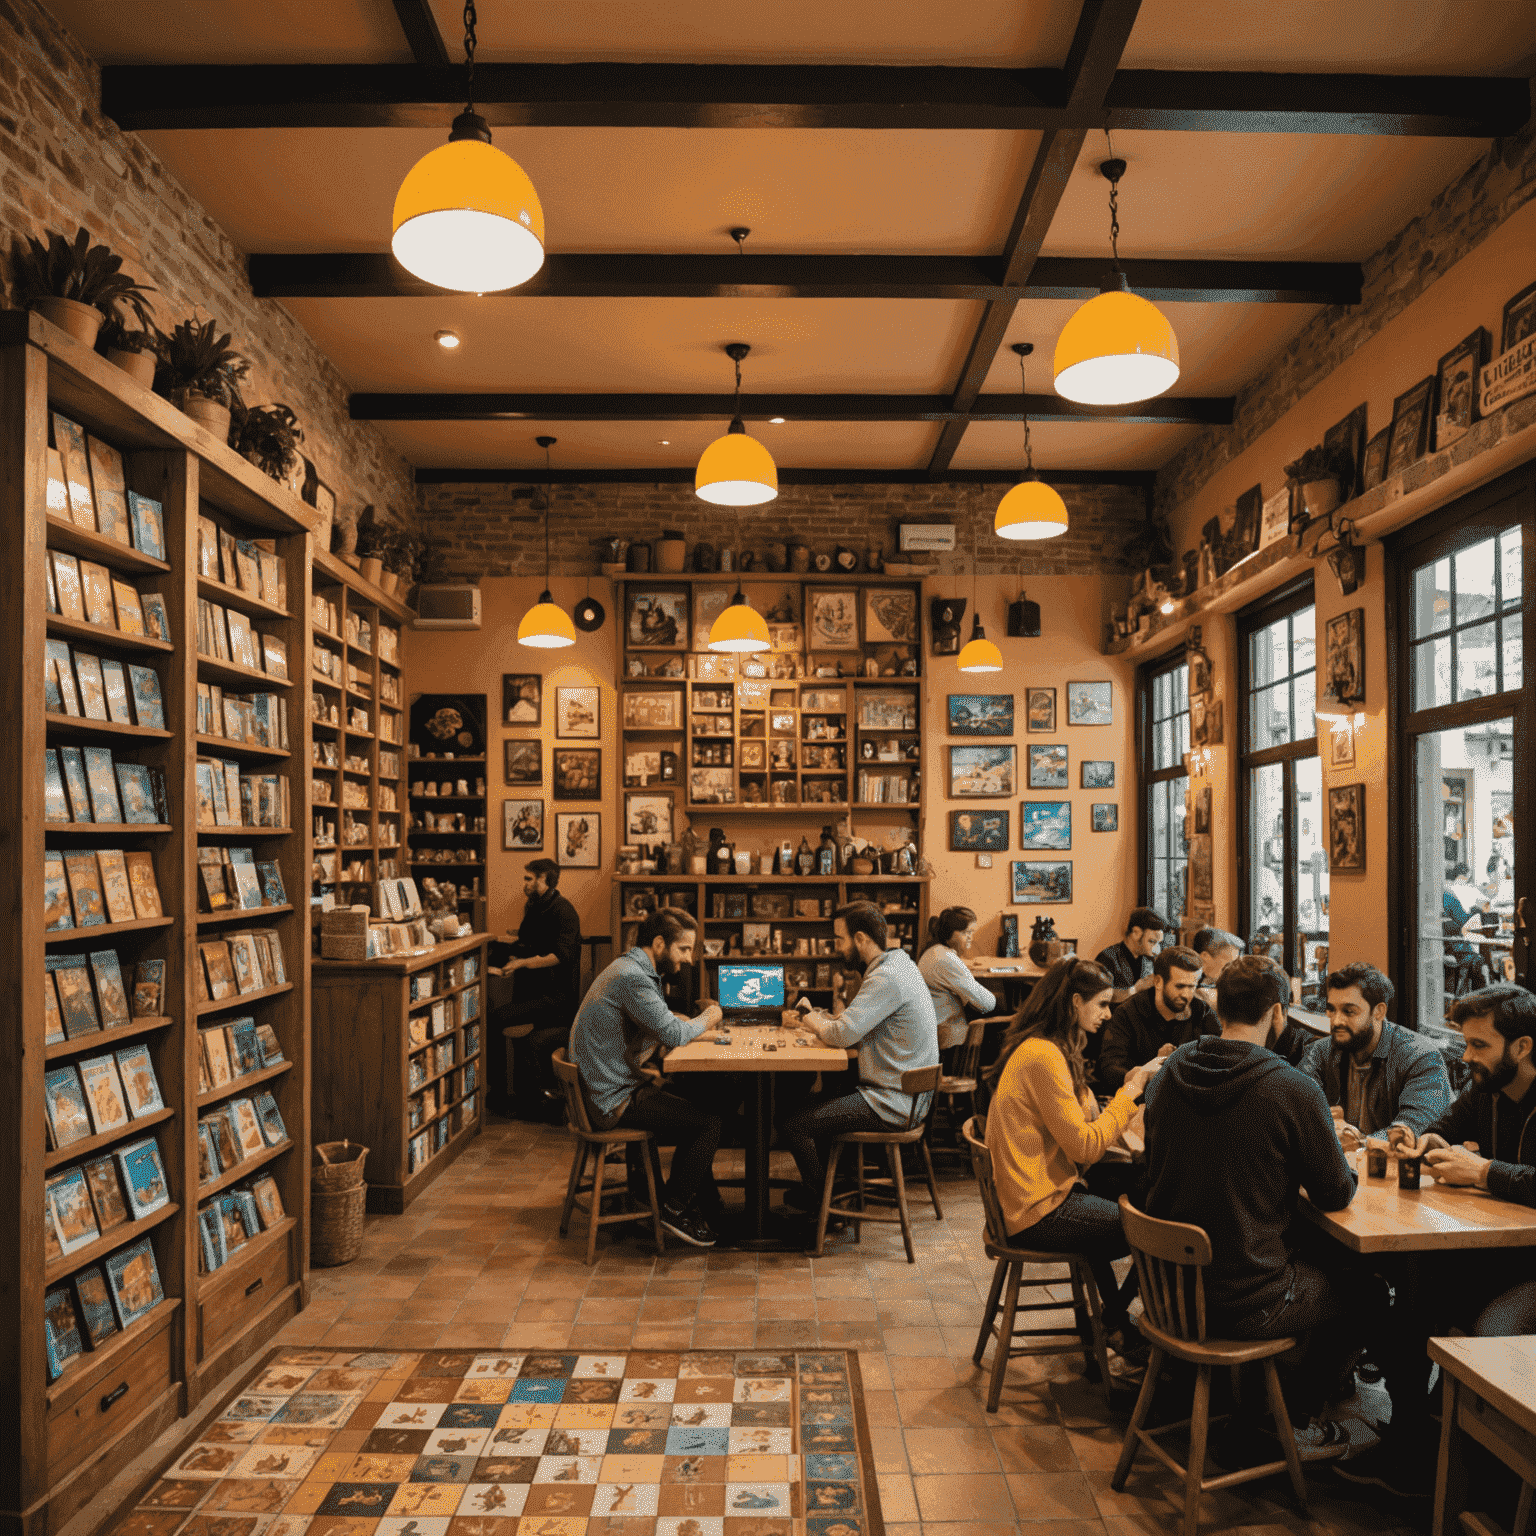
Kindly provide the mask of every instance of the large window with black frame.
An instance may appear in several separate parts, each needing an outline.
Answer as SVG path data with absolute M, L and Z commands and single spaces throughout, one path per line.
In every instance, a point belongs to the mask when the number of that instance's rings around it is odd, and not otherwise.
M 1187 775 L 1186 758 L 1190 747 L 1189 669 L 1183 649 L 1143 666 L 1138 677 L 1138 734 L 1142 805 L 1142 824 L 1140 884 L 1144 902 L 1176 925 L 1185 908 L 1188 857 L 1185 820 Z
M 1239 707 L 1239 923 L 1252 953 L 1270 955 L 1288 972 L 1302 1004 L 1322 1009 L 1328 965 L 1329 873 L 1326 812 L 1316 734 L 1316 619 L 1311 576 L 1238 614 Z

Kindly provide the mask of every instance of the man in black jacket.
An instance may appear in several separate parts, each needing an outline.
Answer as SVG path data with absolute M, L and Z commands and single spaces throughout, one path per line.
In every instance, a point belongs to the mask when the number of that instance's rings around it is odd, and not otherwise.
M 1147 907 L 1136 907 L 1129 915 L 1124 940 L 1100 951 L 1094 959 L 1110 972 L 1113 982 L 1113 1002 L 1118 1004 L 1135 993 L 1150 989 L 1152 985 L 1152 958 L 1160 949 L 1164 933 L 1170 930 L 1170 923 L 1154 910 Z
M 1202 974 L 1201 958 L 1191 949 L 1174 947 L 1162 950 L 1153 963 L 1153 988 L 1135 993 L 1114 1010 L 1104 1030 L 1098 1058 L 1097 1079 L 1105 1093 L 1118 1091 L 1127 1073 L 1135 1067 L 1203 1035 L 1220 1033 L 1215 1014 L 1196 993 Z

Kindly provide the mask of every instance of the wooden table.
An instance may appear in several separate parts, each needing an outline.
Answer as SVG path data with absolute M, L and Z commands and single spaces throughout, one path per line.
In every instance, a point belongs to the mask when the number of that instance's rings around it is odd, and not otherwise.
M 815 1035 L 797 1025 L 799 1013 L 786 1010 L 787 1024 L 779 1028 L 732 1026 L 730 1045 L 720 1045 L 715 1030 L 668 1052 L 665 1061 L 666 1073 L 741 1073 L 751 1075 L 752 1091 L 748 1096 L 748 1129 L 745 1152 L 746 1170 L 745 1189 L 748 1232 L 740 1247 L 775 1248 L 781 1246 L 768 1229 L 769 1147 L 771 1134 L 770 1073 L 846 1071 L 851 1057 L 846 1050 L 820 1044 Z
M 1515 1471 L 1524 1483 L 1517 1508 L 1514 1536 L 1525 1536 L 1531 1529 L 1536 1463 L 1536 1336 L 1496 1338 L 1431 1338 L 1428 1355 L 1442 1367 L 1444 1403 L 1432 1529 L 1433 1536 L 1442 1536 L 1461 1525 L 1474 1532 L 1492 1532 L 1498 1529 L 1484 1516 L 1465 1513 L 1468 1497 L 1462 1435 L 1470 1436 Z

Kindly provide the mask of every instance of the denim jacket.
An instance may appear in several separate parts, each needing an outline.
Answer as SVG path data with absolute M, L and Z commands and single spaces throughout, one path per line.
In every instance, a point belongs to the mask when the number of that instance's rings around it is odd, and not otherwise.
M 1391 1022 L 1384 1022 L 1380 1039 L 1368 1065 L 1360 1132 L 1373 1135 L 1384 1133 L 1392 1124 L 1404 1125 L 1418 1138 L 1449 1107 L 1451 1094 L 1444 1062 L 1435 1043 Z M 1329 1106 L 1348 1106 L 1349 1053 L 1326 1037 L 1310 1044 L 1299 1067 L 1321 1085 Z

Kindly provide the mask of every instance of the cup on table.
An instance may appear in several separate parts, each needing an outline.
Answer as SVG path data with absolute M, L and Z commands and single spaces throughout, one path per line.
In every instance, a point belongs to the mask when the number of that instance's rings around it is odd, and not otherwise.
M 1401 1190 L 1416 1190 L 1420 1188 L 1422 1159 L 1417 1156 L 1411 1156 L 1400 1153 L 1398 1159 L 1398 1183 Z
M 1385 1179 L 1387 1175 L 1388 1143 L 1371 1137 L 1365 1143 L 1367 1177 Z

